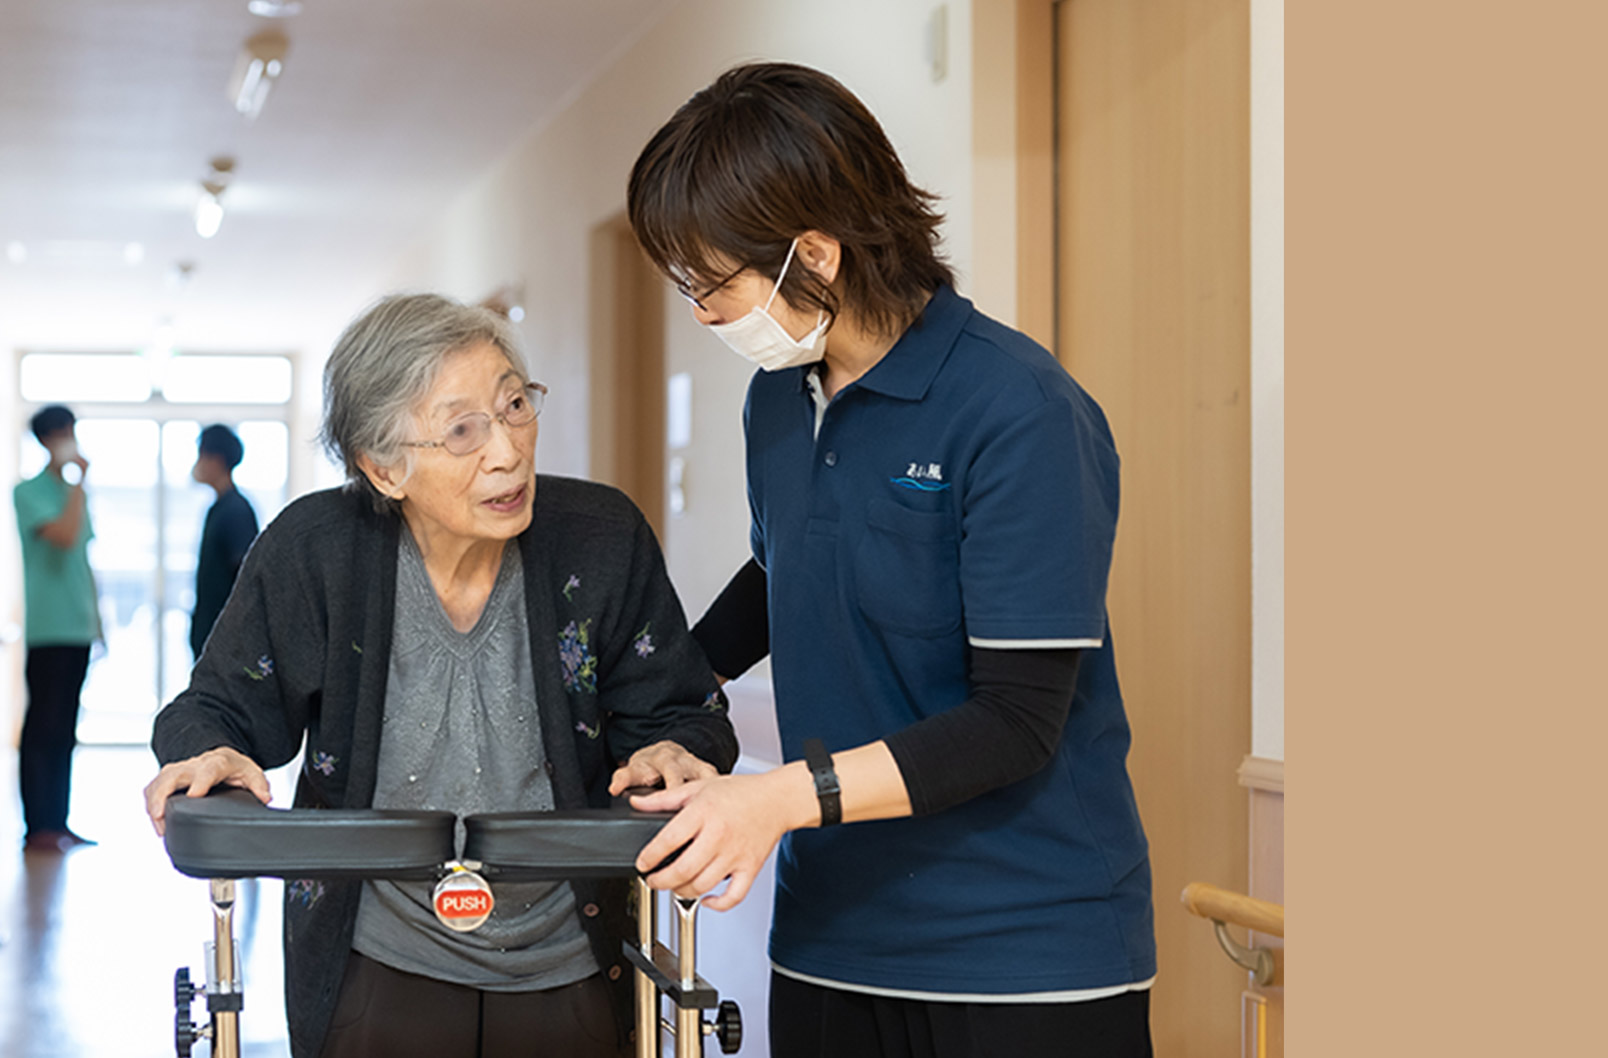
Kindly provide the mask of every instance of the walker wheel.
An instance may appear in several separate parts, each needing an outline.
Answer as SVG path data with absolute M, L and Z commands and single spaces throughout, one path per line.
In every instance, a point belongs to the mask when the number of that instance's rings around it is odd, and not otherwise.
M 743 1028 L 740 1010 L 736 1002 L 728 999 L 720 1002 L 715 1021 L 715 1033 L 723 1054 L 734 1054 L 739 1050 L 743 1037 Z

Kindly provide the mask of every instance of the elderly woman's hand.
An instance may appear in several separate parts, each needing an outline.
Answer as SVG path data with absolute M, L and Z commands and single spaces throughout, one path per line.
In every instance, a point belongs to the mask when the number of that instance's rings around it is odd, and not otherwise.
M 147 812 L 158 835 L 165 832 L 165 814 L 168 798 L 181 789 L 188 789 L 188 797 L 203 797 L 214 787 L 221 784 L 246 789 L 266 805 L 272 797 L 266 775 L 254 761 L 236 750 L 226 747 L 218 747 L 194 757 L 166 765 L 144 790 Z
M 663 782 L 665 789 L 672 789 L 683 784 L 716 776 L 718 772 L 715 767 L 692 754 L 675 742 L 666 740 L 654 743 L 640 749 L 613 774 L 609 789 L 611 795 L 617 795 L 630 787 L 651 787 Z

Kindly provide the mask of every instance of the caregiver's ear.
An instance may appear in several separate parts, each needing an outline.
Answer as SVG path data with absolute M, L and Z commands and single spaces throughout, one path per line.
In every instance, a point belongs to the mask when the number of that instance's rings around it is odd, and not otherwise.
M 407 475 L 401 467 L 386 467 L 379 465 L 367 452 L 357 456 L 358 466 L 373 487 L 381 494 L 400 503 L 405 497 L 403 483 Z
M 841 243 L 835 238 L 812 228 L 799 236 L 795 256 L 802 264 L 828 284 L 835 281 L 841 262 Z

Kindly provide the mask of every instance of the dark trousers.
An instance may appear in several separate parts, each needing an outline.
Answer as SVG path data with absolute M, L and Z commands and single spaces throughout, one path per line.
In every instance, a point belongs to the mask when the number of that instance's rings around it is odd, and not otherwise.
M 571 985 L 538 992 L 505 993 L 489 992 L 401 972 L 352 951 L 321 1058 L 548 1058 L 619 1058 L 621 1049 L 607 984 L 597 974 Z
M 88 667 L 90 647 L 86 646 L 38 646 L 27 649 L 25 672 L 28 700 L 19 749 L 19 780 L 27 834 L 66 830 L 70 796 L 72 756 L 76 743 L 76 726 L 80 705 L 80 694 Z
M 1152 1058 L 1148 991 L 1136 991 L 1100 1000 L 1044 1004 L 1008 1004 L 923 1001 L 883 997 L 818 986 L 772 972 L 769 1029 L 772 1058 L 1017 1058 L 1054 1055 L 1060 1058 Z

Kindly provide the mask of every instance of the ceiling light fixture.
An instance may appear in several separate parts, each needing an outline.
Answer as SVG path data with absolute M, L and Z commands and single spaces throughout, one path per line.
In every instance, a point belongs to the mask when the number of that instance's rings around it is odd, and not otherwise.
M 288 49 L 288 39 L 278 29 L 269 29 L 254 35 L 246 41 L 239 55 L 230 80 L 227 93 L 236 110 L 250 120 L 254 120 L 260 112 L 273 84 L 283 70 L 283 62 Z
M 12 241 L 7 244 L 6 252 L 8 260 L 13 264 L 22 265 L 27 259 L 28 254 L 26 245 L 20 241 Z
M 249 0 L 247 7 L 249 12 L 262 18 L 289 18 L 301 12 L 303 5 L 299 0 Z
M 221 198 L 227 187 L 235 166 L 234 158 L 220 156 L 210 161 L 211 171 L 209 177 L 201 182 L 201 193 L 198 197 L 194 213 L 194 220 L 197 233 L 203 238 L 211 239 L 220 228 L 224 212 Z

